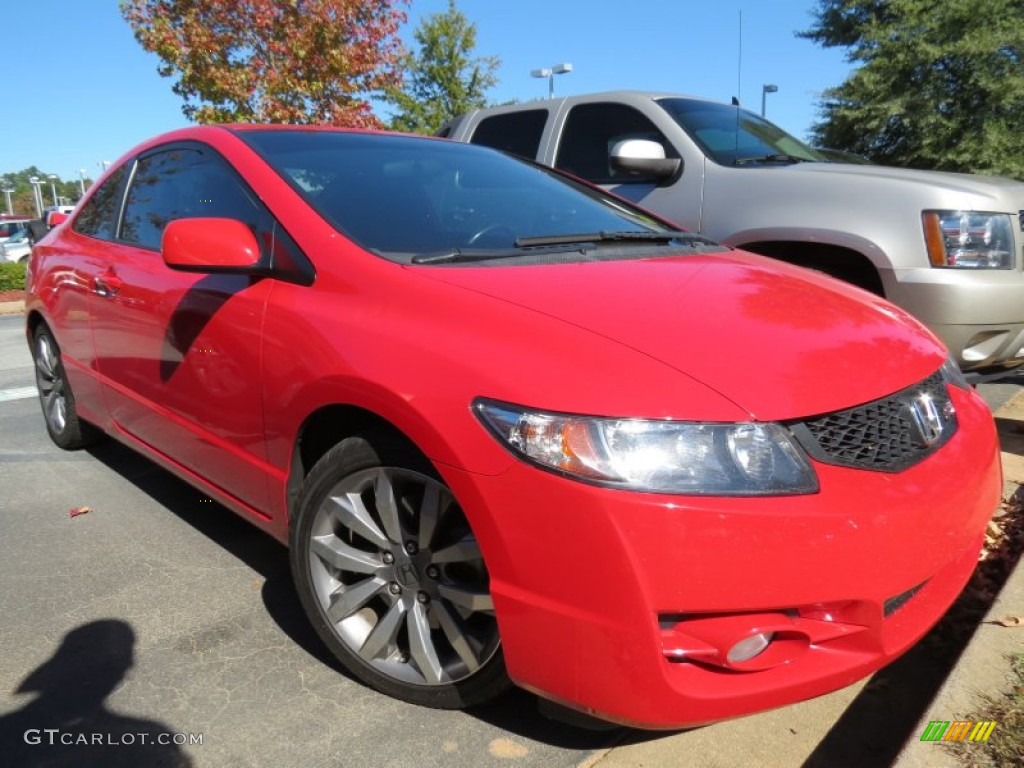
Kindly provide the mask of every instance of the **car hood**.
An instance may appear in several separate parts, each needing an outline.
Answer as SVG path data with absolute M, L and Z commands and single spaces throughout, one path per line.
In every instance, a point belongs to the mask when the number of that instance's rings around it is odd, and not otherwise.
M 976 195 L 991 199 L 998 199 L 1005 191 L 1017 194 L 1024 192 L 1024 184 L 1016 180 L 1000 177 L 908 169 L 882 166 L 835 163 L 798 163 L 780 168 L 763 170 L 782 170 L 788 174 L 818 178 L 822 175 L 831 176 L 837 175 L 849 179 L 878 180 L 891 183 L 917 184 L 933 189 L 938 189 L 953 193 Z
M 885 396 L 927 377 L 940 366 L 946 353 L 932 334 L 903 311 L 877 297 L 814 272 L 738 251 L 721 254 L 518 267 L 412 267 L 424 276 L 523 307 L 585 329 L 651 357 L 707 385 L 761 421 L 800 418 L 845 408 Z M 556 354 L 572 355 L 572 350 L 554 350 Z

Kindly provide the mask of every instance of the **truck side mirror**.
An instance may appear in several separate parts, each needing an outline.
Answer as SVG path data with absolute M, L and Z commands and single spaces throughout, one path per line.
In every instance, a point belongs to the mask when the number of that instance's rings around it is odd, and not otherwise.
M 645 177 L 641 180 L 651 180 L 663 182 L 676 175 L 681 170 L 682 160 L 678 158 L 666 158 L 664 147 L 659 142 L 643 139 L 628 139 L 617 142 L 613 147 L 610 154 L 611 167 L 618 172 L 637 177 Z

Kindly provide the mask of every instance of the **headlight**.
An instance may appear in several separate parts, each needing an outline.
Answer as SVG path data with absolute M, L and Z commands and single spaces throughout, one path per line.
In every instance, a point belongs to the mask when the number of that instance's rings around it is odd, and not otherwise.
M 613 419 L 538 411 L 480 399 L 474 403 L 475 412 L 487 428 L 516 455 L 540 467 L 589 482 L 632 490 L 678 494 L 738 496 L 807 494 L 818 491 L 817 477 L 804 455 L 782 425 L 758 423 L 717 424 L 629 419 Z
M 927 211 L 923 213 L 924 234 L 931 266 L 976 269 L 1011 269 L 1015 264 L 1011 220 L 1008 214 L 944 210 L 940 211 Z
M 971 386 L 958 365 L 952 357 L 948 357 L 940 370 L 943 381 L 948 384 L 955 386 L 966 391 L 971 391 Z

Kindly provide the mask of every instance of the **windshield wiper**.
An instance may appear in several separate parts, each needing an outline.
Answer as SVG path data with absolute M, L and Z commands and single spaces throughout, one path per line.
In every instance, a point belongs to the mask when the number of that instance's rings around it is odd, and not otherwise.
M 599 231 L 601 232 L 544 236 L 520 237 L 515 240 L 515 245 L 520 248 L 527 248 L 560 245 L 569 245 L 608 242 L 619 242 L 632 241 L 662 243 L 666 243 L 677 240 L 689 241 L 697 238 L 689 233 L 681 231 Z
M 465 262 L 517 257 L 518 253 L 510 249 L 499 251 L 485 251 L 481 250 L 463 251 L 457 248 L 437 252 L 416 254 L 410 261 L 414 264 L 431 264 Z
M 788 154 L 768 154 L 770 155 L 755 156 L 740 158 L 736 158 L 733 163 L 736 166 L 759 163 L 779 163 L 790 164 L 811 161 L 806 158 Z
M 605 231 L 590 233 L 525 237 L 516 238 L 514 244 L 517 249 L 541 249 L 562 246 L 576 246 L 570 249 L 559 250 L 577 250 L 582 253 L 600 243 L 617 242 L 629 242 L 667 244 L 673 242 L 680 242 L 688 245 L 699 244 L 715 245 L 714 241 L 683 231 Z M 411 262 L 416 265 L 481 261 L 515 257 L 527 254 L 509 250 L 473 250 L 463 251 L 457 248 L 435 252 L 418 254 L 412 257 Z

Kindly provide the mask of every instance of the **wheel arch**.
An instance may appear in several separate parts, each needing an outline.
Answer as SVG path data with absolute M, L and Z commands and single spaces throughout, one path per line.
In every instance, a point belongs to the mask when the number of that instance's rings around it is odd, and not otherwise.
M 828 230 L 759 229 L 734 234 L 724 240 L 725 244 L 792 264 L 818 270 L 884 297 L 887 293 L 886 283 L 891 277 L 891 262 L 884 250 L 876 243 L 861 236 Z
M 37 309 L 31 309 L 26 315 L 26 321 L 25 325 L 26 335 L 30 343 L 37 327 L 41 324 L 51 327 L 41 312 Z
M 322 405 L 308 414 L 300 426 L 293 443 L 287 483 L 287 507 L 289 520 L 293 518 L 304 480 L 318 460 L 335 445 L 348 437 L 359 435 L 383 444 L 400 445 L 405 448 L 415 451 L 430 461 L 426 451 L 394 423 L 373 411 L 354 404 L 333 403 Z

